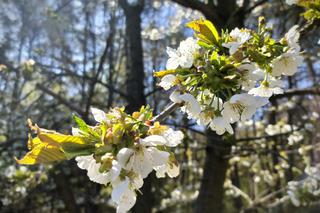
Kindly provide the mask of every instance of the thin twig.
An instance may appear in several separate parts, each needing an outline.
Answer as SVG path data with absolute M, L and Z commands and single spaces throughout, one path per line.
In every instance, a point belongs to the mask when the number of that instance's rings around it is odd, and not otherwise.
M 158 121 L 160 122 L 162 121 L 167 117 L 174 111 L 182 105 L 182 103 L 173 103 L 169 105 L 166 109 L 156 116 L 150 121 L 154 122 Z

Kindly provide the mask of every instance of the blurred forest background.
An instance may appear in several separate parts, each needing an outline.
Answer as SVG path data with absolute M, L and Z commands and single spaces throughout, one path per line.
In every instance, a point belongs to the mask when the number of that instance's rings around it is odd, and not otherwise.
M 166 46 L 176 47 L 180 41 L 193 34 L 184 27 L 186 22 L 202 17 L 209 19 L 220 29 L 232 29 L 236 27 L 256 28 L 258 16 L 265 16 L 269 26 L 273 26 L 273 37 L 279 37 L 295 24 L 303 25 L 304 21 L 300 15 L 302 8 L 287 5 L 283 0 L 103 0 L 0 0 L 0 189 L 0 212 L 115 212 L 110 202 L 110 189 L 89 181 L 85 171 L 79 169 L 74 161 L 65 162 L 49 166 L 18 166 L 13 157 L 21 157 L 26 151 L 28 130 L 26 120 L 30 118 L 41 126 L 69 134 L 73 125 L 72 114 L 77 114 L 87 122 L 93 122 L 89 108 L 93 106 L 107 111 L 109 107 L 125 105 L 128 112 L 132 112 L 149 103 L 157 115 L 169 103 L 168 94 L 159 88 L 152 71 L 164 69 L 167 58 Z M 303 35 L 300 41 L 304 54 L 304 63 L 295 77 L 287 77 L 285 94 L 273 96 L 267 110 L 256 114 L 253 120 L 238 124 L 233 142 L 227 144 L 214 134 L 186 118 L 177 110 L 165 123 L 183 130 L 187 136 L 184 141 L 175 151 L 181 164 L 181 174 L 175 179 L 156 179 L 151 175 L 147 180 L 133 212 L 180 212 L 184 213 L 233 212 L 319 212 L 320 176 L 316 169 L 320 162 L 319 108 L 320 52 L 320 30 L 315 26 Z M 309 178 L 305 173 L 305 167 L 318 176 L 309 188 L 303 188 L 299 195 L 287 192 L 292 186 L 288 182 L 302 183 Z

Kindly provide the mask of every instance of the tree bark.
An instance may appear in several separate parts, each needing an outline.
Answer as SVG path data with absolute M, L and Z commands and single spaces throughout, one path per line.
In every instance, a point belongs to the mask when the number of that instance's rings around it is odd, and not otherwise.
M 137 110 L 146 103 L 146 100 L 144 92 L 144 83 L 143 83 L 145 75 L 144 73 L 143 54 L 141 32 L 141 14 L 144 6 L 144 2 L 140 0 L 137 4 L 133 5 L 128 4 L 126 0 L 120 0 L 119 2 L 124 11 L 126 19 L 126 50 L 127 62 L 126 66 L 127 70 L 126 83 L 126 88 L 128 99 L 127 111 L 132 112 Z
M 80 212 L 80 210 L 76 203 L 73 191 L 72 190 L 69 183 L 68 182 L 66 177 L 58 165 L 58 169 L 60 169 L 54 173 L 53 174 L 52 176 L 57 186 L 57 190 L 60 196 L 61 196 L 61 200 L 64 202 L 67 212 L 72 213 L 76 213 Z
M 203 172 L 204 171 L 201 183 L 199 194 L 196 203 L 195 213 L 204 213 L 223 212 L 223 203 L 224 189 L 223 187 L 228 167 L 228 159 L 225 155 L 229 155 L 231 150 L 231 145 L 229 142 L 222 140 L 222 137 L 217 135 L 212 131 L 208 129 L 207 134 L 208 144 L 206 148 L 206 158 Z

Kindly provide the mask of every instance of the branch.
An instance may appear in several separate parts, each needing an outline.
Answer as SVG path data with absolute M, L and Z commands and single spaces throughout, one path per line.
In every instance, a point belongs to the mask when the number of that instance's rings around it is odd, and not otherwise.
M 204 14 L 204 16 L 210 20 L 211 21 L 215 23 L 218 27 L 222 27 L 222 21 L 217 12 L 217 8 L 208 4 L 206 4 L 198 0 L 172 0 L 172 2 L 174 2 L 182 6 L 193 9 L 193 10 L 197 10 Z
M 309 95 L 320 95 L 320 88 L 316 87 L 312 88 L 300 89 L 292 89 L 285 92 L 286 93 L 276 95 L 271 97 L 270 100 L 271 101 L 275 101 L 273 100 L 284 98 L 288 98 L 290 97 L 300 95 L 298 96 Z
M 320 20 L 317 19 L 317 20 L 308 21 L 305 25 L 301 27 L 299 31 L 300 33 L 300 38 L 306 35 L 307 33 L 307 32 L 311 31 L 314 26 L 316 28 L 320 26 Z
M 169 105 L 166 109 L 156 116 L 150 121 L 154 122 L 158 121 L 160 122 L 162 121 L 167 117 L 174 111 L 181 106 L 182 106 L 182 103 L 173 103 Z
M 203 9 L 204 11 L 207 6 L 208 8 L 208 5 L 204 3 L 197 0 L 171 0 L 174 2 L 185 7 L 192 8 L 190 9 L 198 10 L 202 12 Z
M 41 90 L 45 93 L 51 96 L 57 100 L 62 104 L 66 106 L 72 110 L 77 112 L 80 115 L 85 115 L 85 112 L 79 107 L 71 103 L 67 100 L 59 95 L 53 92 L 44 86 L 40 84 L 37 84 L 36 87 Z
M 123 98 L 127 100 L 129 96 L 125 93 L 121 91 L 113 86 L 98 79 L 95 80 L 94 78 L 87 75 L 86 74 L 82 75 L 78 74 L 75 72 L 71 70 L 67 69 L 63 67 L 56 67 L 43 64 L 42 64 L 39 62 L 37 62 L 38 66 L 41 66 L 42 68 L 51 69 L 58 69 L 63 70 L 66 72 L 64 73 L 59 73 L 59 74 L 52 72 L 42 70 L 42 72 L 45 72 L 50 75 L 54 75 L 54 77 L 61 77 L 66 76 L 78 78 L 83 79 L 90 81 L 95 81 L 108 89 L 113 92 L 118 94 L 119 95 Z
M 258 2 L 257 2 L 252 6 L 245 11 L 246 14 L 250 13 L 257 7 L 267 2 L 269 0 L 262 0 Z

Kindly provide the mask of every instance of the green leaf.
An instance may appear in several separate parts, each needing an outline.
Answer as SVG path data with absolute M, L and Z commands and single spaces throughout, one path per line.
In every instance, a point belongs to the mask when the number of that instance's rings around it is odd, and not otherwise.
M 76 123 L 78 127 L 82 132 L 87 134 L 93 136 L 95 140 L 99 140 L 100 138 L 99 134 L 91 128 L 91 127 L 86 124 L 84 120 L 79 117 L 75 115 L 73 115 L 73 118 Z

